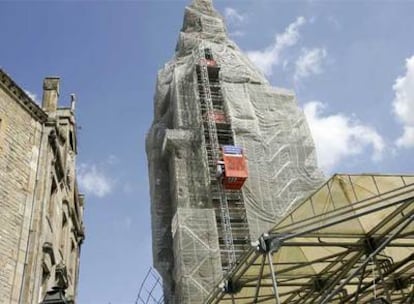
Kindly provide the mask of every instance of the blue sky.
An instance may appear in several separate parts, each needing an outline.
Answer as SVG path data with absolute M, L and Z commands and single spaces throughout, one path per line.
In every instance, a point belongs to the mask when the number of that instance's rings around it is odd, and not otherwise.
M 172 57 L 182 20 L 184 7 L 190 1 L 41 1 L 0 1 L 0 26 L 2 30 L 0 65 L 25 89 L 41 100 L 42 79 L 49 75 L 61 76 L 61 105 L 68 104 L 70 92 L 77 93 L 77 111 L 79 150 L 78 164 L 79 182 L 87 197 L 85 218 L 87 237 L 82 250 L 80 283 L 78 300 L 80 304 L 111 303 L 134 303 L 139 286 L 151 262 L 151 246 L 148 183 L 144 139 L 152 119 L 154 89 L 157 70 Z M 231 37 L 264 71 L 273 85 L 296 90 L 299 105 L 304 109 L 311 126 L 325 172 L 368 172 L 409 173 L 414 171 L 413 151 L 414 143 L 414 49 L 412 13 L 414 9 L 413 1 L 317 1 L 223 0 L 215 2 L 216 8 L 226 17 Z

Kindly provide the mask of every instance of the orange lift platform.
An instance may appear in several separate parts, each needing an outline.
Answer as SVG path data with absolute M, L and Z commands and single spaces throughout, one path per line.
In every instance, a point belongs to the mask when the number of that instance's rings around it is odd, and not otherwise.
M 218 165 L 218 175 L 222 179 L 222 183 L 225 189 L 232 190 L 240 190 L 244 184 L 248 176 L 247 163 L 245 155 L 243 153 L 243 149 L 240 147 L 229 145 L 221 145 L 222 159 L 223 159 Z
M 220 110 L 214 109 L 213 112 L 206 113 L 205 116 L 206 119 L 209 119 L 213 121 L 217 124 L 227 124 L 228 122 L 228 120 L 223 110 Z
M 202 59 L 201 60 L 200 64 L 204 63 L 207 66 L 208 70 L 208 74 L 210 79 L 218 79 L 219 75 L 220 68 L 217 63 L 214 59 L 210 48 L 205 48 L 204 51 L 204 58 Z

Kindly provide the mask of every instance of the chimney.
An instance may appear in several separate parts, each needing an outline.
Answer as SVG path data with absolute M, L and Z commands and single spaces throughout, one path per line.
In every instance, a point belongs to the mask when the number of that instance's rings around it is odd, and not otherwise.
M 57 109 L 59 94 L 59 84 L 60 78 L 58 77 L 47 77 L 44 79 L 43 86 L 43 95 L 42 108 L 47 112 L 55 112 Z

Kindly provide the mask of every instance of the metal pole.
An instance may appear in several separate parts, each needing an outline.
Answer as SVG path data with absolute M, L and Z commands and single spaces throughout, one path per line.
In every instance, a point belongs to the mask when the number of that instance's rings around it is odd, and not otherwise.
M 414 285 L 411 289 L 411 290 L 407 295 L 406 297 L 401 300 L 399 304 L 413 304 L 414 302 Z
M 374 251 L 370 254 L 356 270 L 352 272 L 350 276 L 341 283 L 336 290 L 327 296 L 320 304 L 326 304 L 347 284 L 358 274 L 361 269 L 367 265 L 369 261 L 386 247 L 392 240 L 410 224 L 414 218 L 414 215 L 411 215 L 405 223 L 395 232 L 388 238 Z
M 317 222 L 311 222 L 308 226 L 314 226 L 305 230 L 301 231 L 290 234 L 282 235 L 284 236 L 278 235 L 270 234 L 270 237 L 277 236 L 280 240 L 284 241 L 305 235 L 316 231 L 340 224 L 344 222 L 359 218 L 368 214 L 377 212 L 395 205 L 400 205 L 409 204 L 413 202 L 413 197 L 412 197 L 399 201 L 393 201 L 379 207 L 377 207 L 367 210 L 370 206 L 363 206 L 355 209 L 344 211 L 338 214 L 335 214 L 325 219 L 326 223 L 322 225 L 317 225 L 320 223 L 320 219 L 316 219 Z M 336 219 L 340 216 L 348 214 L 351 213 L 351 215 L 340 219 Z M 295 229 L 298 230 L 307 226 L 304 224 Z M 390 198 L 395 198 L 396 195 Z M 359 211 L 362 209 L 363 211 Z
M 366 265 L 363 269 L 363 270 L 361 274 L 360 279 L 358 283 L 357 292 L 356 290 L 355 298 L 353 304 L 357 304 L 358 302 L 359 294 L 361 287 L 362 283 L 364 279 L 366 269 Z M 375 278 L 374 279 L 375 281 Z
M 256 290 L 255 294 L 254 303 L 256 303 L 257 302 L 260 291 L 261 283 L 263 275 L 264 268 L 266 259 L 266 258 L 263 254 L 259 274 L 259 278 L 256 285 Z
M 392 303 L 390 295 L 388 290 L 387 285 L 385 281 L 385 279 L 380 266 L 378 262 L 378 261 L 375 256 L 373 257 L 374 267 L 378 268 L 377 269 L 379 274 L 379 276 L 383 284 L 383 286 L 384 292 L 388 301 L 388 302 Z M 374 279 L 375 281 L 375 276 Z
M 208 126 L 209 142 L 211 146 L 213 166 L 220 160 L 219 152 L 219 144 L 216 124 L 211 115 L 214 111 L 213 103 L 211 94 L 209 74 L 208 73 L 208 69 L 205 57 L 205 47 L 203 42 L 201 39 L 198 48 L 198 53 L 196 55 L 200 68 L 201 83 L 205 95 L 204 100 L 207 107 L 207 122 Z M 220 195 L 220 207 L 221 223 L 223 231 L 223 236 L 227 255 L 229 271 L 231 270 L 236 263 L 236 259 L 233 236 L 230 218 L 228 202 L 226 192 L 222 184 L 219 182 L 217 187 Z
M 274 269 L 273 264 L 272 257 L 272 253 L 269 251 L 267 255 L 268 255 L 268 260 L 272 276 L 272 280 L 274 292 L 275 294 L 276 304 L 281 304 L 279 297 L 277 283 Z

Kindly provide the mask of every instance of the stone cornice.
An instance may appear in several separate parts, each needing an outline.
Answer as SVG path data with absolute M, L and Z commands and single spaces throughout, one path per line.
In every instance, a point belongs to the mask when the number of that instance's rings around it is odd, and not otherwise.
M 15 98 L 26 111 L 30 113 L 30 115 L 36 119 L 43 124 L 47 120 L 48 116 L 27 94 L 22 88 L 18 86 L 8 74 L 0 67 L 0 86 L 4 88 L 11 96 Z

